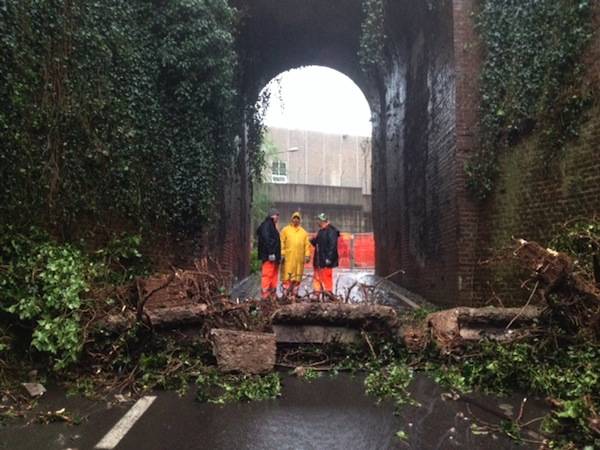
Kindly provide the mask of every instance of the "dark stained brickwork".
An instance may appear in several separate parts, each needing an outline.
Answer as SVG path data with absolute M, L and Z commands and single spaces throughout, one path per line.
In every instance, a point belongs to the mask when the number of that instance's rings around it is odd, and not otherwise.
M 378 149 L 374 151 L 374 221 L 376 225 L 377 269 L 383 276 L 402 268 L 405 272 L 393 279 L 439 303 L 452 303 L 456 300 L 458 268 L 456 253 L 457 199 L 454 191 L 456 138 L 456 83 L 454 54 L 452 1 L 440 1 L 434 9 L 427 8 L 425 3 L 392 9 L 391 18 L 396 18 L 400 24 L 390 36 L 393 41 L 396 60 L 389 65 L 385 80 L 386 94 L 380 129 L 382 133 Z
M 544 149 L 540 148 L 534 135 L 509 150 L 500 158 L 500 174 L 495 194 L 482 213 L 479 240 L 480 258 L 486 259 L 511 243 L 511 237 L 520 237 L 548 245 L 559 225 L 578 217 L 600 216 L 600 108 L 596 107 L 587 113 L 587 120 L 582 127 L 580 138 L 568 145 L 563 157 L 548 164 L 544 156 Z M 481 295 L 481 300 L 489 301 L 499 296 L 505 304 L 521 303 L 529 294 L 518 287 L 527 276 L 511 264 L 483 266 L 478 272 L 477 288 Z
M 463 167 L 476 149 L 478 144 L 478 136 L 477 129 L 480 98 L 478 82 L 481 64 L 481 52 L 475 27 L 473 14 L 477 5 L 477 0 L 454 0 L 453 5 L 454 29 L 454 49 L 456 64 L 456 136 L 457 142 L 454 163 L 456 174 L 453 187 L 457 200 L 456 231 L 457 258 L 456 301 L 461 304 L 468 304 L 476 301 L 479 295 L 474 290 L 474 281 L 477 258 L 477 243 L 479 210 L 466 188 L 466 174 Z
M 496 195 L 485 205 L 475 204 L 466 188 L 465 164 L 477 147 L 478 110 L 480 102 L 478 82 L 482 58 L 473 16 L 478 0 L 388 1 L 386 63 L 375 75 L 367 76 L 361 71 L 357 56 L 362 16 L 360 0 L 258 0 L 251 2 L 231 0 L 245 11 L 239 46 L 243 55 L 241 87 L 249 99 L 254 99 L 271 78 L 288 69 L 313 64 L 328 66 L 347 74 L 362 89 L 370 104 L 373 115 L 373 224 L 376 238 L 377 270 L 383 276 L 404 268 L 395 280 L 439 304 L 473 304 L 489 300 L 493 288 L 506 293 L 515 275 L 513 269 L 479 268 L 478 261 L 491 255 L 493 250 L 508 243 L 511 235 L 546 241 L 549 237 L 553 226 L 575 215 L 600 213 L 600 147 L 598 107 L 591 111 L 579 142 L 573 143 L 564 157 L 547 170 L 539 170 L 539 153 L 533 136 L 501 157 L 502 172 Z M 246 177 L 247 165 L 243 144 L 238 168 L 224 202 L 224 238 L 228 264 L 240 277 L 248 272 L 246 252 L 250 248 L 249 210 L 249 191 Z M 590 73 L 587 79 L 591 89 L 597 89 L 600 46 L 597 35 L 587 58 Z
M 520 237 L 548 245 L 556 230 L 564 223 L 578 217 L 600 216 L 600 32 L 600 3 L 596 3 L 594 19 L 596 33 L 584 57 L 586 69 L 584 88 L 594 99 L 595 106 L 583 116 L 579 139 L 572 141 L 558 158 L 549 159 L 544 148 L 538 144 L 537 135 L 530 136 L 503 154 L 500 159 L 500 174 L 495 193 L 491 200 L 481 209 L 478 242 L 479 259 L 485 260 L 511 244 L 511 237 Z M 481 302 L 501 301 L 506 304 L 519 304 L 526 300 L 529 293 L 519 287 L 521 281 L 527 278 L 528 273 L 524 273 L 514 264 L 493 264 L 480 267 L 477 273 L 475 288 Z
M 403 269 L 407 273 L 395 277 L 397 281 L 439 303 L 456 303 L 461 296 L 471 296 L 473 249 L 460 246 L 477 229 L 467 226 L 461 228 L 460 214 L 471 214 L 471 206 L 465 198 L 462 175 L 463 155 L 471 151 L 476 96 L 472 95 L 478 70 L 472 47 L 463 44 L 474 39 L 471 2 L 444 0 L 429 2 L 397 1 L 388 3 L 386 62 L 376 75 L 366 76 L 361 72 L 357 54 L 362 16 L 360 0 L 303 1 L 282 0 L 277 2 L 258 0 L 249 7 L 247 2 L 239 2 L 248 15 L 239 44 L 247 58 L 243 85 L 249 97 L 255 96 L 270 78 L 287 69 L 310 64 L 322 64 L 341 71 L 352 78 L 365 93 L 373 113 L 373 218 L 377 249 L 377 271 L 384 275 Z M 474 105 L 462 106 L 463 98 Z M 230 239 L 230 246 L 235 248 L 238 242 Z M 472 227 L 477 227 L 474 214 Z

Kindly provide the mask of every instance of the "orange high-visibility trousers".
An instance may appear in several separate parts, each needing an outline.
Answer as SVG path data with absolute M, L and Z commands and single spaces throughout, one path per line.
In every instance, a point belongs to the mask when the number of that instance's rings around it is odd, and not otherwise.
M 320 292 L 324 290 L 329 292 L 333 292 L 333 268 L 314 268 L 313 281 L 313 288 L 315 292 Z
M 272 295 L 274 295 L 276 292 L 278 281 L 279 263 L 272 261 L 266 261 L 262 263 L 261 274 L 261 297 L 265 299 Z

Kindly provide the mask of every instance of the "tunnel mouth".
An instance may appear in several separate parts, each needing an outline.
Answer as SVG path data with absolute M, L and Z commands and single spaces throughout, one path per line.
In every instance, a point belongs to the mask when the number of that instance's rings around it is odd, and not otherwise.
M 331 66 L 311 64 L 307 65 L 294 66 L 280 72 L 263 85 L 259 92 L 257 105 L 265 117 L 265 126 L 272 127 L 302 129 L 332 134 L 353 135 L 371 137 L 373 130 L 371 122 L 373 113 L 369 100 L 365 92 L 353 78 L 352 74 L 348 74 Z M 333 114 L 344 115 L 343 119 L 351 123 L 344 125 L 341 120 L 331 121 L 325 114 Z M 294 110 L 285 117 L 275 117 L 273 113 L 290 107 Z M 329 119 L 329 123 L 320 125 L 317 121 Z M 264 105 L 259 99 L 268 99 Z M 309 101 L 313 103 L 312 107 L 308 106 Z M 284 124 L 281 120 L 286 120 L 288 125 Z M 291 105 L 285 104 L 292 101 Z
M 339 231 L 339 267 L 343 269 L 374 269 L 375 260 L 371 210 L 371 110 L 365 94 L 351 78 L 337 70 L 323 66 L 310 65 L 291 69 L 275 76 L 260 92 L 259 99 L 269 99 L 257 106 L 262 109 L 265 126 L 262 148 L 265 166 L 261 181 L 254 183 L 252 209 L 253 229 L 257 229 L 267 215 L 269 208 L 276 208 L 280 213 L 278 228 L 282 235 L 283 253 L 291 251 L 285 245 L 293 215 L 297 212 L 302 216 L 301 225 L 312 239 L 318 232 L 317 215 L 325 214 L 331 227 Z M 311 273 L 314 247 L 311 245 L 311 261 L 305 265 L 305 270 Z M 261 264 L 254 259 L 255 267 Z M 254 248 L 258 245 L 255 235 Z
M 271 2 L 262 0 L 249 4 L 241 1 L 237 3 L 244 16 L 238 42 L 240 53 L 244 54 L 241 88 L 247 99 L 255 100 L 269 81 L 287 70 L 314 65 L 328 67 L 346 75 L 359 87 L 371 108 L 372 186 L 371 214 L 375 245 L 376 273 L 383 276 L 394 274 L 393 281 L 438 303 L 448 304 L 472 294 L 476 219 L 472 223 L 465 219 L 467 213 L 473 215 L 464 187 L 464 169 L 471 131 L 462 125 L 471 121 L 468 102 L 477 97 L 463 95 L 459 89 L 464 89 L 471 49 L 466 47 L 472 11 L 460 2 L 412 2 L 405 0 L 385 3 L 382 57 L 375 63 L 365 63 L 364 50 L 373 50 L 364 39 L 368 13 L 362 0 L 316 0 Z M 258 192 L 250 186 L 244 201 L 249 205 Z M 249 249 L 254 230 L 240 237 Z M 291 143 L 285 150 L 299 146 Z

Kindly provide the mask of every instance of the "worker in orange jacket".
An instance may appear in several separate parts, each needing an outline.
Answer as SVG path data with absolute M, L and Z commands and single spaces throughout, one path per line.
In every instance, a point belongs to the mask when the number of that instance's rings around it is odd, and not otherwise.
M 304 264 L 310 261 L 310 254 L 311 248 L 309 240 L 309 235 L 301 225 L 301 216 L 300 212 L 293 212 L 290 224 L 283 228 L 281 232 L 282 261 L 282 280 L 283 288 L 285 292 L 294 296 L 298 295 L 298 289 L 303 277 L 304 269 Z

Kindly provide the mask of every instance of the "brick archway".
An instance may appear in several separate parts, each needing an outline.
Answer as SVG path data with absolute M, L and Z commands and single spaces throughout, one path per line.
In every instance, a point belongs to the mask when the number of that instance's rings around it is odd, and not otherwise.
M 384 67 L 376 76 L 367 76 L 360 70 L 358 53 L 362 17 L 362 0 L 252 0 L 230 0 L 241 11 L 242 19 L 238 45 L 242 59 L 240 87 L 248 100 L 257 98 L 259 90 L 274 76 L 289 69 L 306 65 L 323 65 L 348 75 L 364 92 L 373 113 L 373 218 L 376 240 L 377 272 L 383 276 L 403 268 L 407 272 L 396 281 L 438 303 L 469 303 L 474 299 L 473 280 L 478 213 L 466 194 L 463 166 L 474 144 L 478 100 L 476 82 L 479 62 L 471 13 L 474 0 L 449 0 L 414 2 L 407 0 L 388 2 L 386 17 L 386 59 Z M 248 160 L 242 143 L 237 176 L 225 202 L 230 210 L 225 214 L 230 247 L 249 247 L 249 220 L 250 192 L 247 175 Z M 234 271 L 240 276 L 247 271 L 248 261 L 241 257 L 234 260 Z

